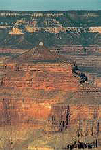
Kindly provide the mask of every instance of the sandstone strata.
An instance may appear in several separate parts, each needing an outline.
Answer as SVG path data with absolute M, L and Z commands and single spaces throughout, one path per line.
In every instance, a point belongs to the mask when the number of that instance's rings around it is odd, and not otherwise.
M 4 68 L 5 76 L 2 78 L 1 83 L 0 92 L 1 90 L 0 97 L 1 100 L 0 105 L 1 110 L 0 112 L 0 116 L 2 116 L 1 123 L 11 124 L 14 123 L 20 123 L 24 122 L 24 123 L 32 121 L 33 125 L 36 121 L 34 120 L 48 120 L 52 115 L 54 111 L 53 110 L 53 105 L 57 105 L 58 103 L 62 103 L 64 106 L 64 104 L 70 107 L 70 123 L 72 123 L 76 121 L 81 118 L 81 119 L 86 120 L 93 119 L 94 114 L 94 110 L 97 110 L 97 118 L 100 119 L 101 117 L 100 108 L 97 104 L 94 108 L 87 104 L 86 100 L 79 103 L 79 97 L 77 93 L 84 88 L 80 87 L 79 80 L 79 78 L 74 76 L 72 72 L 72 64 L 68 62 L 59 55 L 55 53 L 53 53 L 48 50 L 43 46 L 40 46 L 33 49 L 24 53 L 17 58 L 12 59 L 4 64 Z M 57 112 L 58 114 L 62 111 L 60 107 Z M 70 96 L 71 93 L 76 95 Z M 85 96 L 82 98 L 85 99 Z M 80 103 L 82 102 L 82 106 Z M 16 116 L 16 120 L 14 119 Z M 74 103 L 77 102 L 77 104 Z

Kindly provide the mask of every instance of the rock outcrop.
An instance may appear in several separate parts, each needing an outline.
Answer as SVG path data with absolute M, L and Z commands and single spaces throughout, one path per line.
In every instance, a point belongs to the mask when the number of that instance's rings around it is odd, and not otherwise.
M 24 53 L 18 57 L 10 60 L 5 63 L 6 67 L 4 68 L 5 74 L 5 75 L 2 79 L 2 83 L 0 87 L 0 100 L 1 98 L 0 105 L 0 115 L 2 119 L 1 118 L 0 124 L 5 123 L 5 124 L 20 123 L 27 123 L 31 122 L 31 123 L 35 124 L 36 120 L 42 120 L 46 121 L 51 117 L 52 120 L 53 109 L 53 105 L 58 105 L 59 103 L 70 107 L 70 123 L 76 123 L 74 122 L 81 118 L 80 117 L 84 120 L 91 119 L 94 113 L 93 106 L 91 112 L 90 110 L 89 95 L 87 100 L 87 94 L 86 93 L 80 97 L 79 91 L 80 92 L 82 93 L 84 87 L 80 85 L 79 76 L 74 76 L 73 67 L 73 65 L 64 58 L 56 53 L 53 53 L 48 50 L 42 45 L 41 45 L 33 49 L 32 49 Z M 94 108 L 98 109 L 99 115 L 97 115 L 98 119 L 101 118 L 100 110 L 100 106 L 96 105 Z M 59 115 L 61 111 L 61 108 L 58 108 L 57 114 Z M 91 103 L 94 104 L 93 99 L 94 101 L 94 96 L 92 96 Z M 59 116 L 59 121 L 61 117 Z

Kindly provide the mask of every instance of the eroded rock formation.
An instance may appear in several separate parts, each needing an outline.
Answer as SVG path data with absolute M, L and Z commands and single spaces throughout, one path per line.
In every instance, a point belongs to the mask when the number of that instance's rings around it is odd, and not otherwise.
M 80 85 L 80 81 L 79 76 L 74 76 L 73 67 L 73 65 L 64 58 L 61 56 L 55 53 L 53 53 L 48 50 L 42 45 L 41 47 L 41 45 L 33 49 L 28 51 L 16 58 L 14 58 L 6 62 L 4 65 L 5 66 L 3 70 L 5 74 L 1 81 L 0 91 L 0 116 L 2 116 L 1 122 L 0 124 L 4 123 L 7 124 L 27 123 L 32 122 L 33 124 L 37 121 L 34 120 L 47 120 L 51 117 L 52 120 L 53 109 L 53 105 L 57 105 L 59 103 L 65 104 L 70 107 L 70 121 L 67 123 L 76 123 L 74 122 L 81 118 L 80 117 L 84 120 L 90 119 L 94 119 L 93 118 L 94 111 L 93 106 L 91 112 L 89 104 L 90 106 L 89 100 L 86 100 L 85 95 L 81 100 L 79 96 L 79 91 L 83 91 L 83 86 Z M 101 116 L 100 111 L 100 106 L 97 105 L 96 108 L 98 109 L 99 115 L 96 116 L 99 120 Z M 55 112 L 59 114 L 61 108 L 59 108 L 57 112 Z M 61 124 L 60 117 L 59 119 L 59 124 Z M 92 101 L 93 104 L 94 95 L 91 101 Z M 63 120 L 61 121 L 66 121 L 67 120 Z

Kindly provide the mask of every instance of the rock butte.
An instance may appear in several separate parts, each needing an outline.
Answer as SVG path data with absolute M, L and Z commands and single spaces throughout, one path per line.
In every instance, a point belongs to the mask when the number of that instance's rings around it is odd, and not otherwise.
M 27 122 L 31 119 L 42 119 L 47 120 L 51 115 L 51 118 L 54 111 L 53 106 L 60 104 L 70 106 L 70 111 L 71 113 L 70 118 L 70 122 L 73 123 L 77 118 L 78 120 L 78 116 L 82 116 L 82 119 L 87 119 L 86 116 L 88 116 L 88 118 L 93 119 L 95 109 L 97 112 L 97 118 L 101 118 L 100 106 L 96 105 L 95 107 L 93 101 L 94 95 L 91 100 L 91 104 L 93 107 L 90 106 L 90 100 L 84 101 L 85 97 L 86 96 L 84 96 L 83 100 L 81 95 L 81 101 L 78 101 L 79 97 L 77 93 L 82 89 L 82 88 L 79 83 L 79 79 L 78 77 L 74 77 L 72 70 L 73 63 L 70 63 L 72 62 L 66 60 L 66 58 L 54 52 L 52 52 L 46 48 L 42 42 L 40 42 L 40 44 L 34 48 L 30 50 L 29 50 L 15 58 L 8 60 L 4 63 L 3 69 L 0 70 L 4 73 L 4 75 L 1 80 L 0 93 L 0 117 L 2 118 L 0 122 L 1 126 L 4 122 L 6 124 Z M 60 106 L 58 110 L 55 114 L 59 113 L 62 109 Z M 73 93 L 71 97 L 69 93 Z M 16 116 L 16 120 L 14 119 Z M 73 96 L 74 93 L 75 96 Z

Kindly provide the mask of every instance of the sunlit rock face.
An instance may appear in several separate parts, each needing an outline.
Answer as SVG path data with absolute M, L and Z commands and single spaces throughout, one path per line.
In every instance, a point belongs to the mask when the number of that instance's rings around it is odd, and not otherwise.
M 101 88 L 101 77 L 98 78 L 94 80 L 96 81 L 94 83 L 96 87 Z
M 44 120 L 45 121 L 50 119 L 50 116 L 52 120 L 52 116 L 53 112 L 52 106 L 57 104 L 60 103 L 64 104 L 69 105 L 70 109 L 70 123 L 75 123 L 75 119 L 77 121 L 80 117 L 84 119 L 92 119 L 93 114 L 92 116 L 89 112 L 88 99 L 87 102 L 84 95 L 83 100 L 80 101 L 80 97 L 76 93 L 84 87 L 80 86 L 78 77 L 74 77 L 72 70 L 72 64 L 66 60 L 66 59 L 59 55 L 55 53 L 53 53 L 48 50 L 42 44 L 37 47 L 24 53 L 18 57 L 10 60 L 4 64 L 4 70 L 5 74 L 1 81 L 0 92 L 0 96 L 1 100 L 0 105 L 0 115 L 2 119 L 1 118 L 0 124 L 4 124 L 3 123 L 7 124 L 28 123 L 32 122 L 30 123 L 36 124 Z M 59 113 L 61 108 L 59 108 L 57 112 Z M 75 97 L 73 93 L 75 93 Z M 88 95 L 90 94 L 85 94 Z
M 101 106 L 99 105 L 87 105 L 81 104 L 83 105 L 78 104 L 74 105 L 72 104 L 68 105 L 68 104 L 59 103 L 57 104 L 53 104 L 51 108 L 51 113 L 49 118 L 49 122 L 51 125 L 51 129 L 57 131 L 64 131 L 64 130 L 72 128 L 74 131 L 75 133 L 78 130 L 82 132 L 82 136 L 89 135 L 97 135 L 97 133 L 101 130 L 101 126 L 99 126 L 101 123 Z
M 14 58 L 5 63 L 4 66 L 5 75 L 2 80 L 1 89 L 1 108 L 2 106 L 1 112 L 2 116 L 6 116 L 6 120 L 1 121 L 6 123 L 13 122 L 26 122 L 31 119 L 43 119 L 47 120 L 51 112 L 51 105 L 59 102 L 63 102 L 66 98 L 70 92 L 74 92 L 78 90 L 79 86 L 79 83 L 77 78 L 73 76 L 72 71 L 72 67 L 70 63 L 65 59 L 61 56 L 55 53 L 50 52 L 47 48 L 45 48 L 42 42 L 39 46 L 34 49 L 28 51 L 16 58 Z M 7 121 L 8 116 L 10 116 L 9 121 Z M 14 112 L 15 116 L 11 114 Z M 12 118 L 15 118 L 16 115 L 16 120 Z
M 15 109 L 18 114 L 20 120 L 21 116 L 26 120 L 29 118 L 33 118 L 33 117 L 41 119 L 41 118 L 46 119 L 47 119 L 51 111 L 51 104 L 56 103 L 60 101 L 64 101 L 64 94 L 66 93 L 73 92 L 78 90 L 78 81 L 72 74 L 72 70 L 70 64 L 60 64 L 62 63 L 51 64 L 47 63 L 49 64 L 35 64 L 32 66 L 29 66 L 27 67 L 28 71 L 22 70 L 23 68 L 21 70 L 17 71 L 12 71 L 7 74 L 3 80 L 3 89 L 4 87 L 6 92 L 7 91 L 6 89 L 12 88 L 12 92 L 13 90 L 15 92 L 9 95 L 11 96 L 5 96 L 9 98 L 8 99 L 14 98 L 14 100 L 12 100 L 12 105 L 14 105 L 18 108 Z M 18 95 L 18 97 L 13 95 L 17 95 L 16 94 L 16 92 L 17 92 L 21 93 Z M 8 93 L 10 92 L 8 89 Z M 31 71 L 30 68 L 30 67 L 31 67 Z M 17 101 L 16 103 L 14 102 Z
M 22 68 L 26 66 L 24 66 L 21 68 L 19 69 L 22 69 L 18 71 L 14 71 L 10 72 L 3 80 L 3 83 L 5 87 L 10 87 L 21 88 L 23 89 L 28 87 L 37 90 L 41 90 L 50 91 L 55 90 L 72 91 L 76 91 L 78 88 L 78 81 L 74 76 L 73 78 L 72 69 L 70 65 L 71 64 L 59 63 L 53 64 L 47 63 L 49 64 L 45 63 L 47 64 L 34 64 L 33 66 L 29 66 L 28 65 L 27 70 L 24 68 Z

